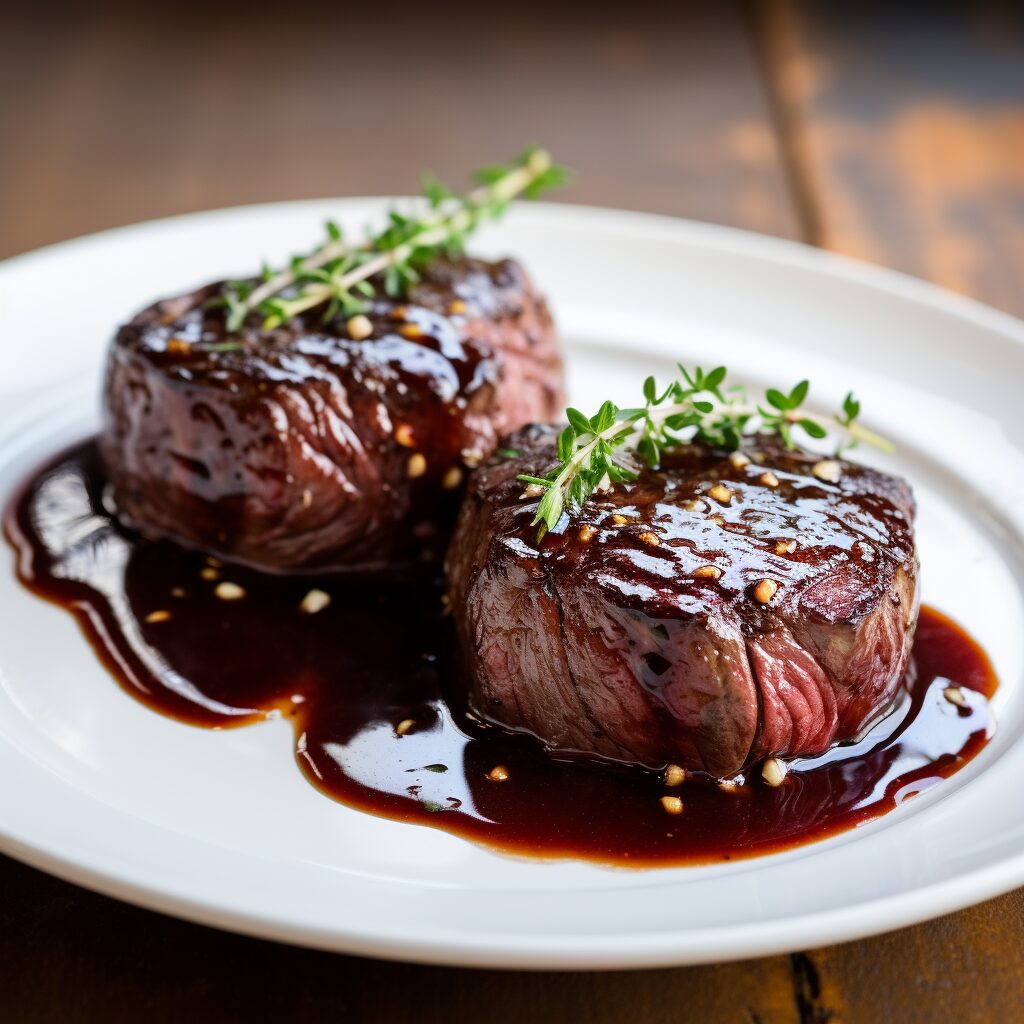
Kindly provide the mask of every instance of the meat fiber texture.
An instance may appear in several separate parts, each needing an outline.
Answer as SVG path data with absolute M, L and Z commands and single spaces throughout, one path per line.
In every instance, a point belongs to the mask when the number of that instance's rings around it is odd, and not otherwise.
M 549 310 L 517 262 L 437 258 L 402 303 L 380 300 L 368 313 L 370 334 L 348 329 L 344 316 L 325 323 L 317 309 L 276 330 L 262 330 L 258 314 L 239 332 L 226 331 L 220 284 L 148 307 L 116 332 L 107 360 L 101 449 L 118 515 L 126 525 L 271 572 L 381 567 L 440 557 L 456 513 L 464 471 L 489 454 L 502 434 L 528 421 L 555 419 L 563 405 L 561 360 Z
M 913 536 L 914 500 L 904 481 L 850 462 L 828 463 L 757 437 L 744 452 L 731 455 L 688 445 L 667 452 L 659 471 L 645 470 L 637 481 L 594 496 L 539 543 L 533 519 L 538 499 L 526 497 L 516 474 L 542 475 L 555 461 L 555 428 L 529 427 L 503 442 L 517 457 L 491 459 L 473 477 L 448 554 L 450 594 L 472 712 L 488 722 L 536 736 L 553 752 L 661 769 L 670 763 L 725 779 L 770 756 L 815 755 L 856 736 L 892 705 L 906 670 L 917 614 L 917 564 Z

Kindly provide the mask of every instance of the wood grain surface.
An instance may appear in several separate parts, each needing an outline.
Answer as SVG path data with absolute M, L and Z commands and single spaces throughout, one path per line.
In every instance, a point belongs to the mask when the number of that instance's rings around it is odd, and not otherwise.
M 1024 30 L 1018 17 L 994 7 L 919 9 L 763 1 L 759 3 L 589 5 L 584 11 L 530 2 L 493 11 L 444 3 L 281 7 L 100 4 L 7 11 L 0 51 L 0 257 L 102 227 L 199 209 L 274 199 L 409 191 L 423 165 L 455 179 L 467 168 L 540 140 L 579 171 L 564 199 L 695 217 L 804 240 L 907 270 L 1020 314 L 1024 302 Z M 1020 892 L 912 929 L 841 946 L 737 964 L 630 973 L 524 973 L 415 967 L 311 952 L 221 933 L 128 907 L 0 858 L 0 1022 L 135 1021 L 540 1022 L 668 1022 L 1009 1021 L 1021 1019 L 1024 988 L 1024 895 Z
M 757 21 L 766 70 L 786 132 L 784 144 L 801 199 L 806 241 L 926 278 L 1019 315 L 1024 314 L 1024 229 L 1024 8 L 986 4 L 877 6 L 873 15 L 854 5 L 833 5 L 824 18 L 820 4 L 809 2 L 760 3 Z
M 102 18 L 83 6 L 56 20 L 14 11 L 13 28 L 0 33 L 0 95 L 18 98 L 0 105 L 0 131 L 5 153 L 0 170 L 0 256 L 95 229 L 204 208 L 290 198 L 415 192 L 424 166 L 456 182 L 469 169 L 519 152 L 526 142 L 542 141 L 578 172 L 568 200 L 655 210 L 795 237 L 798 232 L 752 40 L 735 4 L 693 10 L 641 3 L 642 17 L 623 22 L 619 7 L 594 5 L 582 19 L 569 6 L 520 4 L 507 24 L 482 28 L 469 7 L 389 4 L 389 17 L 359 5 L 314 6 L 310 19 L 281 18 L 277 8 L 249 10 L 241 27 L 236 8 L 178 6 L 163 19 L 141 4 L 114 8 Z

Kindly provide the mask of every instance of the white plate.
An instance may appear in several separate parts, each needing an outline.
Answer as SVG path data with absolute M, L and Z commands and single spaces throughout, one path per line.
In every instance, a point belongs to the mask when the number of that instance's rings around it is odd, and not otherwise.
M 815 403 L 830 408 L 851 385 L 862 397 L 870 424 L 898 442 L 898 455 L 880 463 L 912 479 L 919 497 L 924 599 L 964 623 L 990 653 L 1002 683 L 995 704 L 1000 729 L 981 755 L 950 781 L 854 832 L 778 855 L 726 865 L 631 872 L 572 862 L 543 863 L 502 857 L 438 830 L 378 819 L 333 803 L 309 787 L 292 762 L 290 727 L 280 721 L 222 734 L 164 719 L 127 696 L 100 666 L 70 616 L 18 586 L 7 546 L 0 557 L 0 847 L 15 857 L 102 892 L 187 918 L 258 935 L 343 951 L 443 963 L 541 968 L 635 967 L 744 957 L 834 942 L 904 925 L 998 894 L 1024 882 L 1024 643 L 1024 324 L 912 280 L 781 241 L 658 217 L 574 207 L 523 206 L 479 238 L 480 251 L 521 255 L 553 300 L 569 353 L 572 397 L 585 407 L 606 396 L 629 400 L 648 371 L 668 375 L 675 359 L 725 363 L 752 383 L 812 377 Z M 0 500 L 44 457 L 95 428 L 99 366 L 113 324 L 150 299 L 308 248 L 328 215 L 359 228 L 381 212 L 381 199 L 273 205 L 202 214 L 105 233 L 23 256 L 0 267 L 0 308 L 5 316 L 0 381 Z

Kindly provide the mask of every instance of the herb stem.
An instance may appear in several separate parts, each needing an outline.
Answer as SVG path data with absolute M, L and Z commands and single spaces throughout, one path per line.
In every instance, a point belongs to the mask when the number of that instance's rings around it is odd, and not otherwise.
M 644 406 L 621 409 L 608 400 L 592 418 L 571 407 L 565 411 L 569 422 L 557 439 L 558 462 L 541 477 L 522 475 L 518 478 L 542 493 L 533 521 L 542 534 L 555 528 L 564 513 L 578 510 L 589 495 L 619 482 L 636 480 L 640 466 L 658 467 L 663 449 L 685 445 L 695 440 L 713 448 L 738 449 L 745 434 L 776 433 L 788 448 L 798 447 L 793 432 L 797 430 L 818 441 L 837 428 L 848 447 L 862 440 L 886 451 L 893 450 L 889 442 L 856 423 L 861 405 L 850 392 L 832 421 L 801 409 L 809 391 L 809 381 L 801 381 L 787 393 L 771 388 L 765 392 L 763 403 L 752 403 L 741 387 L 723 391 L 727 370 L 722 366 L 705 373 L 699 366 L 691 371 L 680 365 L 680 377 L 659 393 L 655 379 L 649 376 L 643 385 Z M 839 444 L 837 456 L 845 445 Z
M 402 242 L 371 257 L 341 275 L 331 275 L 331 280 L 307 284 L 295 299 L 283 301 L 281 310 L 268 316 L 263 326 L 270 328 L 280 325 L 285 319 L 330 301 L 340 295 L 348 295 L 353 287 L 390 268 L 404 265 L 420 250 L 445 244 L 464 235 L 486 216 L 497 216 L 509 201 L 542 181 L 553 169 L 551 156 L 546 150 L 534 149 L 527 152 L 523 159 L 491 182 L 472 191 L 462 199 L 449 198 L 442 203 L 437 213 L 427 215 L 418 221 L 419 230 Z M 357 253 L 372 253 L 374 244 L 373 240 L 354 248 L 336 237 L 305 259 L 274 275 L 253 290 L 238 306 L 234 319 L 238 323 L 263 303 L 312 272 Z
M 430 226 L 397 247 L 379 254 L 330 283 L 308 285 L 296 300 L 286 303 L 288 315 L 293 316 L 322 304 L 338 292 L 349 292 L 358 283 L 385 271 L 390 267 L 407 261 L 417 249 L 441 244 L 454 235 L 460 234 L 474 225 L 475 213 L 466 209 L 460 209 L 449 217 Z M 283 318 L 271 315 L 266 326 L 277 326 Z
M 895 453 L 895 445 L 886 438 L 856 422 L 852 422 L 845 426 L 853 440 L 865 443 L 887 454 Z
M 574 476 L 578 469 L 591 458 L 602 442 L 615 446 L 623 445 L 628 449 L 649 430 L 656 430 L 663 427 L 666 421 L 675 416 L 689 413 L 692 409 L 692 402 L 655 406 L 649 405 L 641 409 L 628 411 L 625 417 L 608 428 L 595 434 L 591 440 L 579 447 L 552 482 L 551 487 Z M 722 410 L 727 408 L 732 415 L 751 416 L 757 409 L 753 406 L 720 403 L 710 412 L 702 414 L 701 423 L 711 423 Z
M 350 254 L 352 248 L 339 238 L 328 243 L 293 267 L 281 271 L 269 278 L 252 292 L 244 303 L 246 314 L 259 306 L 262 302 L 290 286 L 304 273 L 317 269 L 336 259 L 340 259 Z
M 850 439 L 856 442 L 862 442 L 886 454 L 893 454 L 895 450 L 893 443 L 886 438 L 872 431 L 855 421 L 844 423 L 839 420 L 839 424 L 848 434 Z M 796 423 L 800 420 L 810 420 L 820 425 L 823 430 L 834 429 L 838 421 L 800 409 L 799 411 L 791 411 L 786 414 L 787 422 Z

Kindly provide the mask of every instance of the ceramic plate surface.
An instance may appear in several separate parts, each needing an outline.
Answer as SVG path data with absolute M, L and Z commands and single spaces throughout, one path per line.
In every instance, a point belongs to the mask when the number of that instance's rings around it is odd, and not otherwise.
M 585 408 L 608 396 L 632 405 L 645 374 L 670 375 L 675 361 L 724 363 L 750 385 L 813 379 L 813 404 L 829 411 L 852 386 L 863 400 L 869 425 L 897 442 L 897 455 L 869 460 L 911 479 L 919 501 L 923 599 L 961 622 L 987 649 L 1002 683 L 993 707 L 1000 726 L 986 749 L 953 779 L 856 831 L 780 854 L 719 866 L 627 871 L 567 861 L 545 863 L 504 857 L 435 829 L 378 819 L 332 802 L 309 786 L 293 763 L 291 727 L 280 721 L 228 732 L 199 730 L 163 718 L 131 698 L 105 673 L 69 614 L 31 595 L 16 582 L 10 547 L 0 548 L 0 849 L 55 874 L 143 906 L 242 932 L 341 951 L 442 963 L 540 968 L 636 967 L 738 958 L 825 944 L 905 925 L 996 895 L 1024 882 L 1024 451 L 1024 323 L 912 280 L 791 244 L 729 230 L 650 216 L 582 207 L 519 206 L 502 225 L 482 231 L 475 250 L 520 255 L 552 300 L 567 348 L 572 399 Z M 44 458 L 96 429 L 101 358 L 114 325 L 150 300 L 310 248 L 329 215 L 357 230 L 383 212 L 383 199 L 286 203 L 203 214 L 114 231 L 29 254 L 0 265 L 0 305 L 5 317 L 0 367 L 0 501 Z

